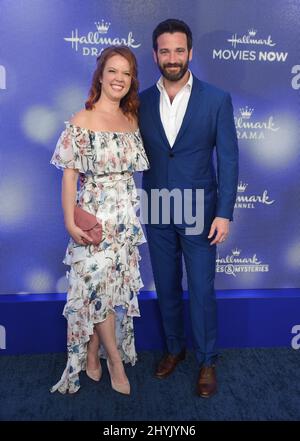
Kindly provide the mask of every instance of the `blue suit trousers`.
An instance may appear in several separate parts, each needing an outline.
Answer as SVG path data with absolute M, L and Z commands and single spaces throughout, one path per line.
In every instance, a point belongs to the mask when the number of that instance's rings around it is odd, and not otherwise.
M 214 289 L 216 246 L 211 246 L 206 234 L 197 235 L 186 235 L 185 230 L 171 223 L 164 228 L 158 228 L 152 225 L 146 225 L 146 230 L 154 278 L 168 351 L 173 354 L 178 354 L 185 346 L 184 323 L 183 324 L 182 254 L 184 258 L 187 274 L 189 297 L 190 314 L 197 359 L 201 367 L 214 364 L 217 358 L 216 344 L 217 334 L 217 309 L 216 298 Z

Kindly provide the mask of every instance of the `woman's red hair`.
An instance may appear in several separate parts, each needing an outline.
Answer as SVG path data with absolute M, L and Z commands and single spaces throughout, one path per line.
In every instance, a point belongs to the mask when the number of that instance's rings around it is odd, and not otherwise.
M 85 108 L 89 110 L 93 109 L 95 104 L 99 100 L 101 93 L 101 85 L 100 80 L 102 77 L 105 66 L 108 60 L 115 55 L 119 55 L 125 58 L 128 62 L 130 66 L 131 80 L 131 85 L 127 94 L 121 99 L 120 106 L 125 115 L 130 118 L 137 118 L 139 104 L 138 93 L 138 89 L 139 85 L 137 77 L 137 63 L 134 53 L 128 48 L 123 46 L 119 47 L 112 46 L 105 49 L 97 60 L 97 66 L 92 79 L 92 84 L 90 89 L 88 98 L 85 104 Z

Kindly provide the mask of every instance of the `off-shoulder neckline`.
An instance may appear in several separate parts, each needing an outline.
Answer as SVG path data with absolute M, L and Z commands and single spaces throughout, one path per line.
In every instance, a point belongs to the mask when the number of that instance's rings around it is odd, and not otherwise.
M 135 134 L 139 132 L 139 128 L 138 128 L 134 131 L 108 131 L 102 130 L 96 131 L 83 127 L 76 125 L 68 121 L 65 123 L 67 127 L 70 126 L 78 129 L 85 130 L 92 133 L 99 134 L 97 133 L 110 134 Z

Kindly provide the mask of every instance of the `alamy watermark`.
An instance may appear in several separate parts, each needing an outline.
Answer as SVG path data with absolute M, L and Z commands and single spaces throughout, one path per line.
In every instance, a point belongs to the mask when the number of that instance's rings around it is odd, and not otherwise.
M 4 326 L 0 325 L 0 349 L 6 349 L 6 330 Z
M 1 89 L 5 90 L 6 88 L 6 70 L 4 66 L 2 65 L 0 65 L 0 89 Z
M 194 226 L 186 227 L 185 231 L 187 235 L 197 235 L 203 233 L 204 223 L 204 189 L 186 189 L 182 190 L 177 188 L 170 190 L 164 188 L 162 189 L 150 189 L 150 205 L 149 202 L 149 194 L 143 189 L 137 189 L 138 196 L 140 200 L 140 212 L 138 216 L 141 223 L 154 225 L 161 224 L 171 224 L 171 211 L 173 214 L 173 222 L 176 224 L 195 225 Z M 149 214 L 149 204 L 151 209 Z
M 297 334 L 292 338 L 291 343 L 292 348 L 296 350 L 300 349 L 300 325 L 294 325 L 291 331 L 292 334 Z
M 137 217 L 142 224 L 161 225 L 167 225 L 173 222 L 177 225 L 182 225 L 185 229 L 186 235 L 198 235 L 202 233 L 204 228 L 204 189 L 180 189 L 176 188 L 171 190 L 165 188 L 159 189 L 150 189 L 148 190 L 137 188 L 132 188 L 133 194 L 133 199 L 136 199 L 139 203 L 133 205 Z M 131 214 L 126 212 L 132 210 L 132 204 L 124 203 L 124 188 L 117 185 L 102 190 L 108 194 L 102 197 L 103 200 L 107 199 L 114 205 L 114 213 L 117 219 Z M 91 191 L 93 193 L 98 191 L 93 182 L 91 190 L 81 181 L 81 187 L 78 196 L 78 201 L 82 200 L 82 192 Z M 99 212 L 99 220 L 101 220 L 101 209 Z

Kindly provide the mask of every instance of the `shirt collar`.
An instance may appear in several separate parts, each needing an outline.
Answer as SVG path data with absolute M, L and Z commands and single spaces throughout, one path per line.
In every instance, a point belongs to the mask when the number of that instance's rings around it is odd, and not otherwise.
M 193 76 L 191 71 L 189 70 L 188 70 L 190 74 L 187 82 L 183 87 L 181 90 L 186 87 L 190 89 L 190 90 L 192 89 L 193 81 Z M 156 84 L 160 92 L 161 92 L 166 89 L 165 88 L 163 82 L 163 76 L 161 76 L 157 82 Z

